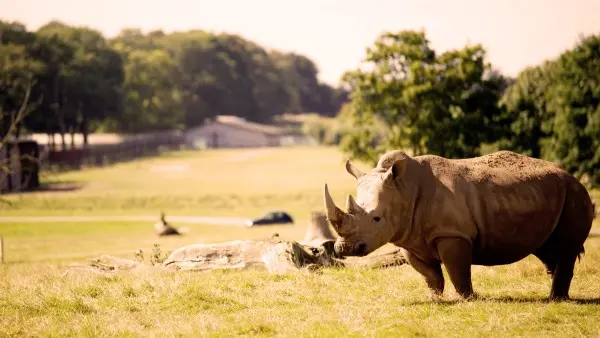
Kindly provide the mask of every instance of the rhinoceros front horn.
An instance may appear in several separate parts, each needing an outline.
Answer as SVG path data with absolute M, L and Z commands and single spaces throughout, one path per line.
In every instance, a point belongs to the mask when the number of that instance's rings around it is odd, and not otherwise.
M 346 213 L 341 210 L 337 207 L 333 201 L 332 197 L 330 195 L 327 184 L 325 184 L 324 191 L 324 198 L 325 206 L 327 217 L 336 231 L 338 231 L 343 223 L 346 216 Z

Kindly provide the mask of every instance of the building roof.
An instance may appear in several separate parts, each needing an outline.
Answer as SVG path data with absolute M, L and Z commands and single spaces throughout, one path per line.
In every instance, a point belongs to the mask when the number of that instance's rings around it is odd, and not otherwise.
M 217 116 L 216 120 L 212 122 L 228 126 L 245 130 L 257 132 L 269 135 L 283 135 L 283 130 L 277 127 L 262 124 L 251 122 L 239 117 L 233 116 L 223 115 L 221 116 Z

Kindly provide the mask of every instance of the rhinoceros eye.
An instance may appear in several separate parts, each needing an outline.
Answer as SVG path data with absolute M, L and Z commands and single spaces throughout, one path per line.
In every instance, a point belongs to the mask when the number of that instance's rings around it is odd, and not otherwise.
M 377 216 L 372 219 L 376 222 L 379 222 L 381 219 L 382 218 Z

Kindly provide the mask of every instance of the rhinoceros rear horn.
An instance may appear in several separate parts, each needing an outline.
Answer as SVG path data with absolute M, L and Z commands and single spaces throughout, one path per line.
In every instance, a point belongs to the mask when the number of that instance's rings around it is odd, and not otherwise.
M 336 231 L 338 231 L 342 225 L 346 217 L 346 213 L 341 210 L 337 207 L 333 201 L 332 197 L 330 195 L 327 184 L 325 184 L 324 191 L 324 196 L 325 208 L 328 220 L 329 220 Z
M 360 212 L 361 210 L 360 206 L 357 204 L 352 196 L 353 195 L 348 195 L 346 203 L 346 209 L 348 213 L 353 214 Z
M 348 159 L 345 166 L 348 173 L 349 173 L 357 179 L 358 179 L 364 175 L 364 173 L 357 168 L 352 165 Z

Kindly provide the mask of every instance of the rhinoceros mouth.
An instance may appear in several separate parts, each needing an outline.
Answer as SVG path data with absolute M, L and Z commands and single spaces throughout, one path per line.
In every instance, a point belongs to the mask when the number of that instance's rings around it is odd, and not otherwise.
M 368 247 L 364 241 L 349 242 L 343 241 L 336 241 L 334 245 L 334 251 L 336 255 L 340 257 L 349 256 L 356 256 L 360 257 L 368 255 Z

